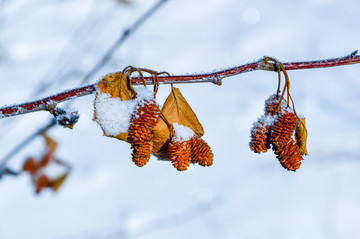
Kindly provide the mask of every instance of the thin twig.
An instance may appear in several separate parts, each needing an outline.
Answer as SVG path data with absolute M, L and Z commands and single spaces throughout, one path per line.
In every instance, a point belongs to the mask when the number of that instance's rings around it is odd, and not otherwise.
M 163 84 L 195 83 L 211 82 L 217 84 L 221 84 L 221 80 L 224 78 L 252 71 L 258 70 L 277 71 L 277 62 L 269 62 L 267 57 L 265 57 L 255 62 L 228 69 L 207 74 L 182 75 L 174 76 L 159 76 L 159 82 Z M 8 117 L 37 111 L 46 110 L 47 105 L 55 103 L 58 103 L 79 97 L 91 94 L 96 91 L 96 84 L 93 84 L 63 92 L 43 99 L 31 102 L 0 108 L 0 118 Z M 345 57 L 315 61 L 282 63 L 283 67 L 288 71 L 290 70 L 307 69 L 322 68 L 347 65 L 360 63 L 360 56 L 352 54 Z M 133 84 L 139 84 L 143 81 L 141 77 L 133 77 L 131 80 Z M 153 84 L 152 77 L 144 77 L 147 84 Z

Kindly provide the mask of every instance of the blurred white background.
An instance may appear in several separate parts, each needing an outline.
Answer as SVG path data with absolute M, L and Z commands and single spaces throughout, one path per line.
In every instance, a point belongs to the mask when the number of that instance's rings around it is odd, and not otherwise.
M 192 166 L 187 172 L 177 172 L 169 162 L 159 161 L 152 157 L 146 167 L 138 168 L 131 160 L 130 145 L 111 138 L 103 137 L 101 129 L 92 120 L 94 95 L 73 100 L 72 107 L 80 111 L 80 120 L 72 131 L 61 127 L 52 128 L 48 134 L 58 142 L 57 157 L 70 163 L 74 169 L 58 193 L 47 190 L 35 196 L 29 175 L 3 177 L 0 182 L 0 239 L 85 238 L 225 238 L 274 238 L 278 239 L 315 238 L 355 238 L 358 233 L 358 223 L 360 219 L 360 173 L 360 125 L 360 96 L 359 65 L 322 69 L 290 71 L 291 89 L 297 112 L 307 117 L 309 153 L 296 173 L 284 170 L 271 151 L 260 155 L 252 153 L 248 147 L 251 124 L 263 113 L 264 100 L 277 88 L 277 74 L 272 72 L 253 72 L 225 79 L 221 87 L 210 84 L 187 84 L 178 86 L 196 113 L 206 132 L 203 138 L 209 143 L 215 155 L 214 166 L 207 168 Z M 119 48 L 112 59 L 89 83 L 94 83 L 110 72 L 121 71 L 127 64 L 177 74 L 213 71 L 248 63 L 267 55 L 285 62 L 322 59 L 347 55 L 359 48 L 360 36 L 357 25 L 360 20 L 360 1 L 310 0 L 298 1 L 170 0 Z M 156 2 L 155 0 L 132 0 L 127 4 L 112 0 L 0 0 L 0 105 L 12 104 L 43 97 L 69 88 L 78 87 L 82 78 L 125 30 Z M 40 112 L 0 120 L 0 158 L 51 119 L 51 114 Z M 44 150 L 43 139 L 39 137 L 17 154 L 8 165 L 17 171 L 28 156 L 40 156 Z M 161 86 L 158 95 L 158 102 L 162 105 L 170 90 L 169 86 Z

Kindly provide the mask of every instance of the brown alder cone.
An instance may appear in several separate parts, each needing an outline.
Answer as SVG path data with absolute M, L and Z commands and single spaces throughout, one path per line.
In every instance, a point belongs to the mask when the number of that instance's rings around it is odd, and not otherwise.
M 283 146 L 280 150 L 275 151 L 275 153 L 280 162 L 282 166 L 288 170 L 295 171 L 301 166 L 301 160 L 303 159 L 300 153 L 295 141 L 291 138 L 287 144 Z
M 270 150 L 270 143 L 269 139 L 270 133 L 270 126 L 265 125 L 263 122 L 258 122 L 258 124 L 256 126 L 252 128 L 251 135 L 250 149 L 254 152 L 257 153 L 264 153 L 268 151 L 269 148 Z
M 209 166 L 213 165 L 213 158 L 214 156 L 210 147 L 204 140 L 197 136 L 193 136 L 189 141 L 190 141 L 191 153 L 191 162 L 196 163 L 197 163 L 202 166 Z
M 191 153 L 190 141 L 174 141 L 172 139 L 168 145 L 167 150 L 168 156 L 173 165 L 178 171 L 182 171 L 187 170 L 190 165 L 191 161 L 190 159 Z
M 285 111 L 285 113 L 279 116 L 276 120 L 273 125 L 271 134 L 270 135 L 270 141 L 273 146 L 273 148 L 275 152 L 282 149 L 292 138 L 296 125 L 297 119 L 295 114 Z
M 152 143 L 151 143 L 153 136 L 153 131 L 160 113 L 160 110 L 158 105 L 154 99 L 147 101 L 145 101 L 143 105 L 138 108 L 136 112 L 132 116 L 130 121 L 129 134 L 130 140 L 133 150 L 132 155 L 132 159 L 135 164 L 140 167 L 144 166 L 149 160 L 152 148 Z
M 265 114 L 274 116 L 275 115 L 278 113 L 276 110 L 277 110 L 280 98 L 280 96 L 276 94 L 275 94 L 271 96 L 265 101 Z M 280 113 L 281 108 L 280 107 L 279 111 Z

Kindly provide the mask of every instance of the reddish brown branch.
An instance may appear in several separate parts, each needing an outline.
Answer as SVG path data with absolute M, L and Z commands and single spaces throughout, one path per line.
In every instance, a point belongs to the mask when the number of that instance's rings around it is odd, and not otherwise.
M 220 85 L 222 79 L 228 77 L 256 70 L 277 71 L 277 63 L 271 60 L 269 60 L 270 58 L 265 57 L 256 62 L 250 63 L 240 66 L 228 69 L 207 74 L 182 75 L 176 76 L 159 76 L 159 81 L 163 84 L 196 83 L 211 82 Z M 0 108 L 0 118 L 8 117 L 20 114 L 28 113 L 42 110 L 46 110 L 49 105 L 73 99 L 79 97 L 91 94 L 96 91 L 96 84 L 91 85 L 78 88 L 67 91 L 39 100 L 11 106 L 7 106 Z M 324 60 L 301 62 L 292 62 L 282 63 L 284 67 L 287 71 L 291 70 L 323 68 L 330 67 L 347 65 L 360 63 L 360 55 L 357 55 L 357 51 L 345 57 Z M 141 78 L 133 77 L 131 82 L 134 84 L 141 84 Z M 145 77 L 145 79 L 150 85 L 152 82 L 152 77 Z

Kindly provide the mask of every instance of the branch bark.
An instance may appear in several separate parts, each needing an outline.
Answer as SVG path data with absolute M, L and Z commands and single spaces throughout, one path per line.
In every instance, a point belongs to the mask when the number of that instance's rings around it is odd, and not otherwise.
M 159 76 L 159 80 L 161 84 L 199 83 L 210 82 L 216 84 L 221 85 L 222 79 L 244 73 L 258 70 L 277 71 L 279 62 L 273 60 L 269 57 L 263 57 L 263 58 L 255 62 L 224 70 L 206 74 L 183 75 L 167 76 Z M 91 94 L 96 91 L 96 84 L 93 84 L 59 93 L 46 98 L 30 102 L 0 108 L 0 118 L 3 118 L 28 113 L 45 110 L 51 105 Z M 360 55 L 357 55 L 357 51 L 356 51 L 344 57 L 321 60 L 314 61 L 292 62 L 281 63 L 287 71 L 293 70 L 308 69 L 323 68 L 356 64 L 360 63 Z M 132 77 L 131 82 L 135 85 L 143 83 L 140 77 Z M 145 77 L 146 84 L 152 85 L 152 77 Z

